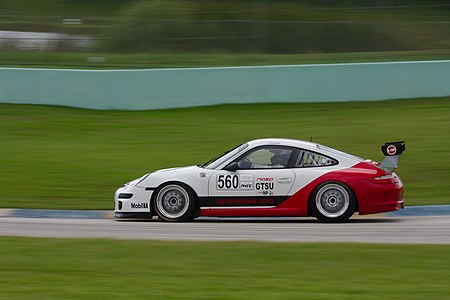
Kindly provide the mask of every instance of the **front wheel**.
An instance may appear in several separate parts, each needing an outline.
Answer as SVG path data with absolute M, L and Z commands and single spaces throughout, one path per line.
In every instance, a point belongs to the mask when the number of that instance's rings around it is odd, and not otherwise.
M 315 190 L 310 200 L 310 209 L 314 216 L 321 222 L 346 222 L 353 214 L 356 207 L 356 200 L 351 190 L 346 186 L 339 183 L 330 182 L 319 185 Z
M 157 189 L 154 201 L 154 205 L 157 215 L 162 219 L 166 221 L 180 221 L 180 222 L 192 220 L 194 218 L 195 208 L 195 196 L 189 188 L 181 184 L 175 183 L 171 184 L 167 184 Z

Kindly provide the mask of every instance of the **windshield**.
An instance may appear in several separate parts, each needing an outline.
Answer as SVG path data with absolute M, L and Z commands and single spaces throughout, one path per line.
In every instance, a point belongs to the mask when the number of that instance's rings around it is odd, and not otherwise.
M 225 152 L 219 156 L 214 158 L 202 165 L 201 166 L 202 168 L 211 169 L 215 169 L 226 161 L 242 151 L 248 147 L 247 143 L 240 145 L 230 150 Z

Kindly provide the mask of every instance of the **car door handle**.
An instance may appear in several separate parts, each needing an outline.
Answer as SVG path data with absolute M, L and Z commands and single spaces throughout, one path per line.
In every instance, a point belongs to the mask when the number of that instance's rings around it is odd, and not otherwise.
M 281 178 L 276 180 L 278 181 L 276 182 L 283 184 L 288 184 L 292 182 L 292 178 Z

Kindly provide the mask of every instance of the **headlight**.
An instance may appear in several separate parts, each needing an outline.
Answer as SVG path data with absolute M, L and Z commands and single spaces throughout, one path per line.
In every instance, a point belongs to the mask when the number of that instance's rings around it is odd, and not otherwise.
M 146 174 L 140 178 L 138 180 L 134 185 L 137 185 L 144 180 L 151 174 L 149 173 L 147 174 Z
M 143 176 L 131 181 L 126 183 L 121 186 L 121 188 L 123 188 L 129 185 L 136 185 L 138 184 L 147 178 L 150 174 L 150 173 L 144 175 Z

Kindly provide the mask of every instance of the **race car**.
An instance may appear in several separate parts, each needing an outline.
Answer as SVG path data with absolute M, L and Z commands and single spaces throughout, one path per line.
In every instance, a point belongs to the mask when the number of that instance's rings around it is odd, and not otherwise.
M 150 218 L 157 216 L 164 221 L 188 221 L 200 216 L 217 217 L 288 217 L 313 216 L 322 222 L 346 222 L 356 211 L 361 215 L 388 212 L 404 208 L 402 180 L 392 171 L 397 167 L 400 155 L 405 151 L 405 142 L 387 143 L 381 147 L 385 157 L 382 163 L 364 159 L 312 142 L 288 139 L 271 138 L 253 140 L 242 144 L 203 164 L 192 166 L 155 171 L 125 184 L 115 192 L 115 218 L 142 217 Z

